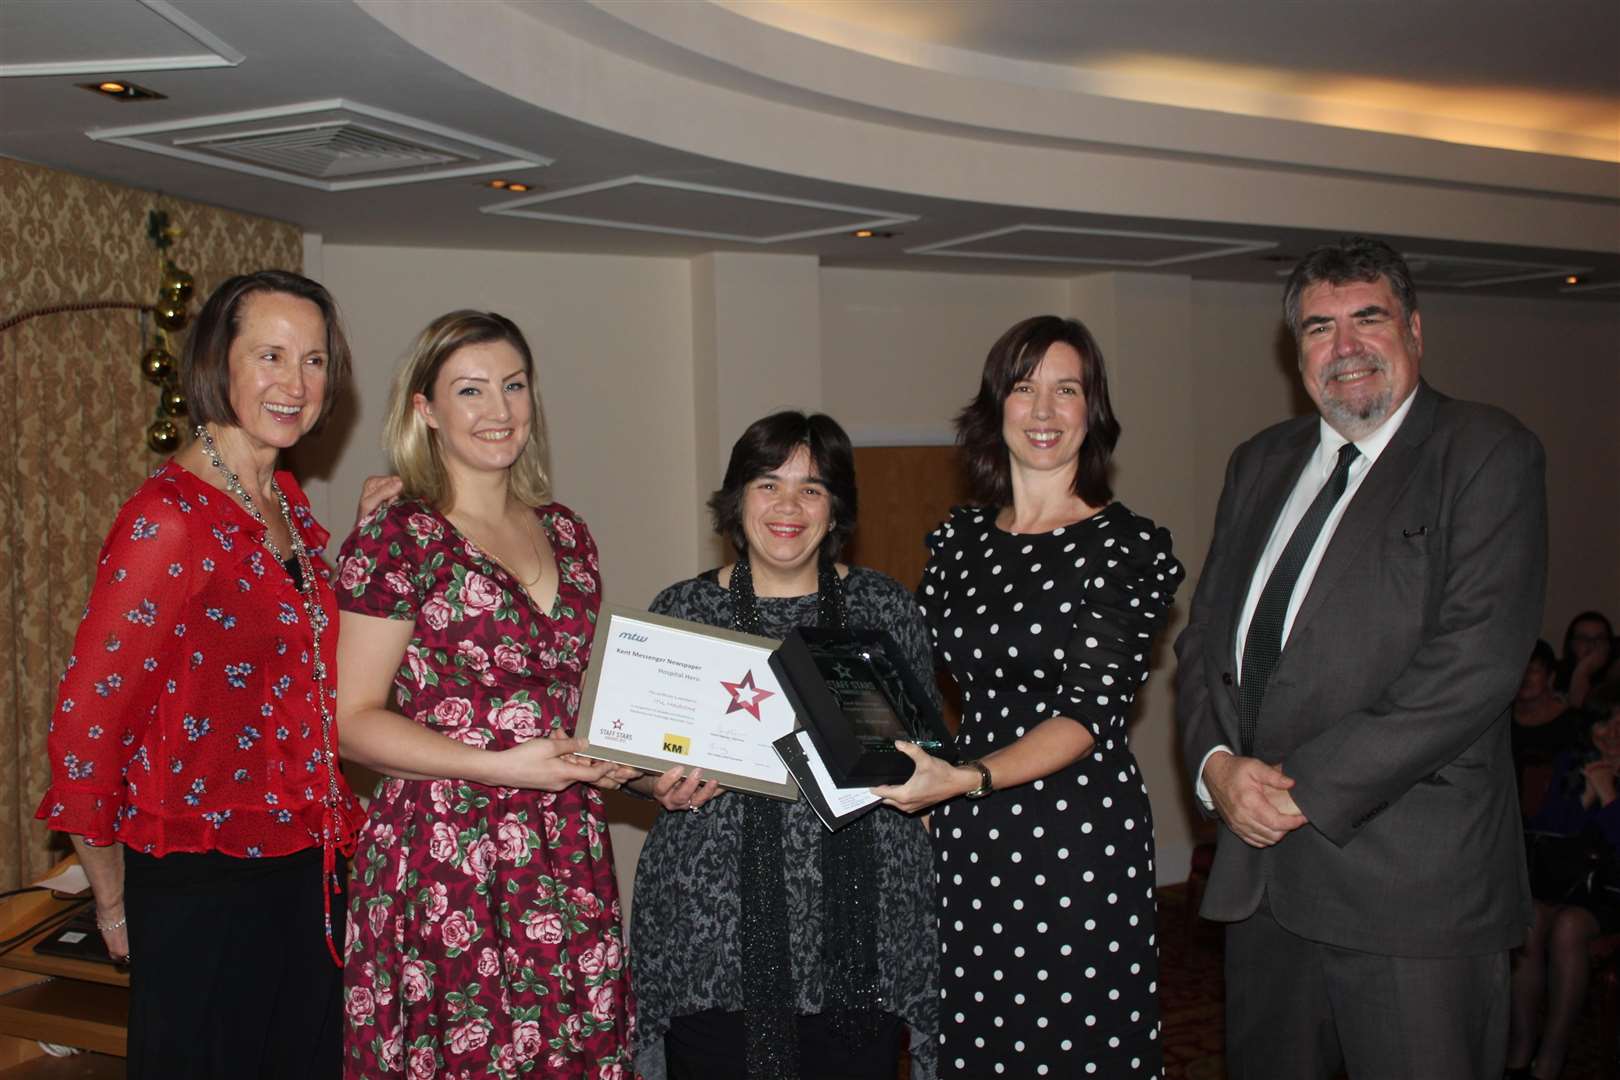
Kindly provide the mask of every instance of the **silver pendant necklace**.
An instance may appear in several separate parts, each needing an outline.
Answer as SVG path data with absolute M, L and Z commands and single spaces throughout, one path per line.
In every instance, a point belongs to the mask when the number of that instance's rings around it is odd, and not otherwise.
M 328 616 L 320 602 L 312 560 L 294 521 L 286 498 L 277 480 L 272 475 L 271 486 L 288 531 L 291 546 L 299 571 L 298 589 L 312 632 L 311 666 L 317 706 L 320 715 L 323 758 L 327 771 L 327 791 L 323 800 L 322 831 L 324 874 L 335 882 L 335 853 L 338 840 L 338 809 L 340 801 L 333 741 L 334 723 L 327 690 L 327 668 L 322 651 L 322 635 L 328 624 Z M 269 537 L 268 525 L 239 476 L 225 465 L 206 425 L 198 424 L 194 430 L 211 464 L 224 475 L 226 491 L 237 499 L 264 531 L 261 542 L 281 565 L 287 561 Z M 328 944 L 337 960 L 332 934 L 329 894 L 325 915 Z

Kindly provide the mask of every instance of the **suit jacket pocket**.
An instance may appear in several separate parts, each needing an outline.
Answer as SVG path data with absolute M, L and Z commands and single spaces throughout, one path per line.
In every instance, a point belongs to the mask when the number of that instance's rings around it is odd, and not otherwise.
M 1380 554 L 1383 558 L 1396 559 L 1423 558 L 1428 555 L 1431 542 L 1435 541 L 1435 527 L 1419 522 L 1393 527 L 1380 548 Z

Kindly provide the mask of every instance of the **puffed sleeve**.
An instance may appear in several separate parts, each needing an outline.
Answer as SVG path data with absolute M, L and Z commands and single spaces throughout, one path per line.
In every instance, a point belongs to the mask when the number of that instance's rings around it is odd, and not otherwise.
M 336 592 L 339 609 L 357 614 L 414 621 L 433 584 L 434 559 L 443 560 L 441 548 L 447 526 L 442 518 L 413 499 L 386 505 L 361 520 L 344 543 L 339 553 Z
M 36 813 L 52 829 L 80 835 L 90 844 L 100 846 L 116 842 L 116 824 L 126 801 L 125 774 L 157 709 L 160 695 L 174 692 L 174 679 L 167 666 L 177 654 L 176 638 L 184 634 L 187 602 L 201 583 L 189 531 L 191 508 L 164 496 L 158 481 L 149 481 L 121 510 L 102 548 L 90 597 L 61 681 L 47 739 L 52 781 Z
M 1147 680 L 1151 638 L 1165 615 L 1182 580 L 1184 570 L 1172 553 L 1170 533 L 1146 519 L 1125 513 L 1120 522 L 1110 522 L 1081 568 L 1084 602 L 1076 619 L 1075 630 L 1065 651 L 1064 714 L 1085 724 L 1099 741 L 1107 738 L 1112 730 L 1123 728 L 1136 691 Z

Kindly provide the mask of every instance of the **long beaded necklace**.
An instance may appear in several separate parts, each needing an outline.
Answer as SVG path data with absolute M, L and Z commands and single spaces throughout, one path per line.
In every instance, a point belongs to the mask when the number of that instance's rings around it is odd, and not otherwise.
M 338 822 L 340 799 L 332 740 L 334 724 L 327 693 L 327 668 L 321 649 L 323 632 L 328 624 L 328 616 L 320 602 L 313 564 L 300 532 L 294 523 L 287 500 L 277 480 L 272 476 L 271 487 L 288 530 L 292 551 L 300 572 L 298 586 L 303 608 L 312 630 L 312 673 L 317 705 L 320 716 L 323 757 L 327 772 L 327 792 L 322 802 L 323 896 L 325 935 L 329 951 L 335 963 L 342 967 L 342 960 L 336 948 L 332 925 L 331 897 L 342 889 L 337 874 L 336 857 L 339 840 Z M 281 564 L 285 557 L 270 539 L 267 522 L 237 474 L 225 465 L 206 425 L 198 424 L 195 433 L 211 463 L 224 477 L 226 491 L 237 498 L 254 520 L 265 530 L 262 543 Z

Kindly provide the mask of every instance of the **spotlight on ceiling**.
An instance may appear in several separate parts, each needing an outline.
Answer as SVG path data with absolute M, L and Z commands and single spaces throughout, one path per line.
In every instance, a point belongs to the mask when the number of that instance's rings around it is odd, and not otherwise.
M 165 99 L 167 95 L 126 81 L 109 79 L 96 82 L 76 84 L 81 88 L 122 102 L 160 100 Z

